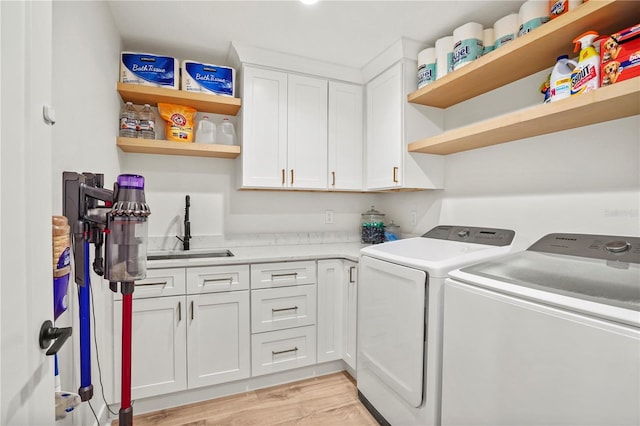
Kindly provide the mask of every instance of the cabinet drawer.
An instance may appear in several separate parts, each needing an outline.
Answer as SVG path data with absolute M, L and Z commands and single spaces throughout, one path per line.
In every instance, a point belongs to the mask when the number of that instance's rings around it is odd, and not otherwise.
M 253 289 L 308 284 L 316 283 L 316 265 L 314 261 L 304 261 L 302 262 L 288 262 L 260 264 L 251 265 L 251 288 Z
M 187 294 L 193 294 L 240 290 L 249 290 L 249 265 L 231 265 L 233 266 L 203 267 L 187 268 L 186 274 L 187 284 Z
M 186 284 L 184 268 L 165 268 L 161 269 L 147 269 L 146 278 L 141 280 L 135 281 L 135 289 L 133 295 L 135 299 L 155 297 L 181 295 L 185 294 Z M 114 293 L 114 300 L 122 300 L 122 293 Z
M 256 376 L 306 366 L 316 364 L 316 330 L 315 326 L 308 326 L 296 328 L 252 335 L 252 376 Z
M 316 284 L 279 288 L 251 290 L 252 332 L 256 333 L 316 324 Z

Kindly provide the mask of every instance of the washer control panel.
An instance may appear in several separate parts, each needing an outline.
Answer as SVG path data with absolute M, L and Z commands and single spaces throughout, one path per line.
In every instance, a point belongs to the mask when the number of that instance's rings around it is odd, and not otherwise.
M 427 238 L 449 240 L 459 242 L 465 242 L 497 246 L 505 246 L 510 245 L 514 238 L 515 234 L 513 230 L 490 228 L 486 228 L 466 226 L 448 226 L 442 225 L 434 228 L 421 236 Z
M 610 236 L 606 235 L 576 234 L 555 233 L 546 235 L 531 246 L 527 250 L 542 252 L 577 256 L 607 260 L 612 260 L 633 263 L 640 263 L 640 237 Z

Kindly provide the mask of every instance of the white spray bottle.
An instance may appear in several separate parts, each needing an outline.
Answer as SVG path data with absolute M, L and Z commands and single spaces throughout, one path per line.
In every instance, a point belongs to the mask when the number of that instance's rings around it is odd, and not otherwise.
M 578 64 L 571 73 L 571 95 L 575 95 L 588 92 L 599 88 L 600 84 L 600 58 L 592 42 L 600 35 L 594 31 L 587 31 L 573 40 L 575 47 L 574 52 L 580 51 Z

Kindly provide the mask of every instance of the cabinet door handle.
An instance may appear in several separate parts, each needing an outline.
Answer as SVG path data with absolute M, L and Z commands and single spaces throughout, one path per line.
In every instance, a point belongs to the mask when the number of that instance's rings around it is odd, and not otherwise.
M 271 280 L 278 278 L 292 277 L 293 279 L 297 279 L 298 272 L 293 272 L 291 273 L 272 274 L 271 275 Z
M 191 304 L 191 319 L 193 322 L 194 318 L 194 302 L 192 299 Z
M 398 167 L 393 167 L 393 181 L 394 183 L 398 183 L 398 177 L 397 175 L 398 171 Z
M 231 277 L 222 278 L 208 279 L 203 279 L 203 285 L 205 285 L 209 283 L 213 283 L 228 282 L 230 286 L 231 285 L 233 284 L 233 277 L 229 276 Z
M 353 273 L 355 269 L 354 265 L 349 268 L 349 283 L 353 283 L 355 282 L 353 277 Z
M 294 169 L 291 169 L 290 174 L 291 172 L 291 178 L 290 182 L 292 186 L 294 183 Z
M 273 309 L 272 307 L 272 313 L 280 312 L 284 311 L 295 310 L 297 311 L 298 309 L 297 305 L 292 307 L 285 308 Z
M 330 172 L 332 173 L 332 186 L 335 186 L 336 182 L 336 172 L 334 171 Z
M 280 351 L 272 351 L 272 356 L 273 356 L 286 353 L 293 352 L 297 352 L 299 348 L 295 347 L 294 348 Z
M 285 185 L 285 169 L 282 169 L 281 172 L 281 181 L 282 185 Z
M 136 282 L 135 285 L 136 287 L 151 286 L 163 286 L 168 284 L 167 280 L 162 282 L 152 282 L 142 283 Z
M 178 321 L 180 322 L 182 320 L 181 315 L 181 302 L 179 302 L 178 307 Z

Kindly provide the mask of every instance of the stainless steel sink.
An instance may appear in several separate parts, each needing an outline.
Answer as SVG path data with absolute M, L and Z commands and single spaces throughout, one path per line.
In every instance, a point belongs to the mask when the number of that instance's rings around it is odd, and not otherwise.
M 213 251 L 205 251 L 207 252 L 197 251 L 193 252 L 187 251 L 175 252 L 158 254 L 148 255 L 146 260 L 164 260 L 181 259 L 204 258 L 227 257 L 232 257 L 235 255 L 229 250 L 215 250 Z

